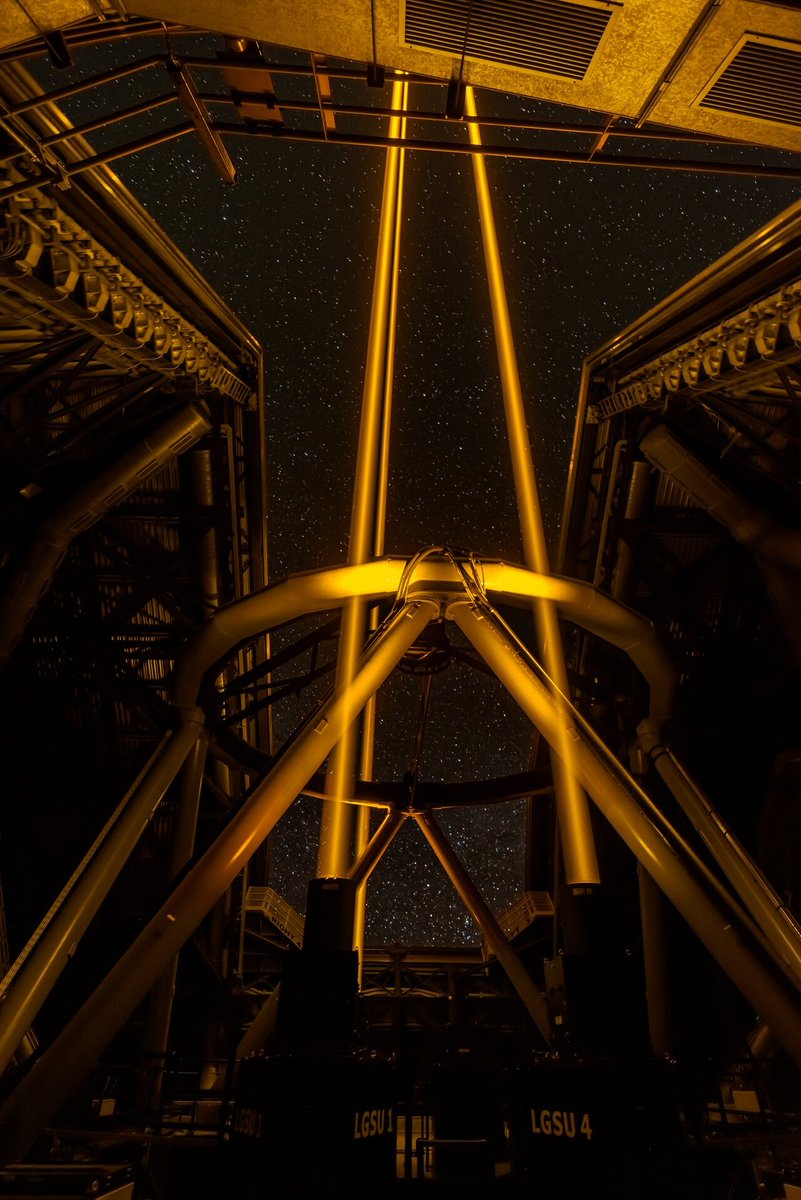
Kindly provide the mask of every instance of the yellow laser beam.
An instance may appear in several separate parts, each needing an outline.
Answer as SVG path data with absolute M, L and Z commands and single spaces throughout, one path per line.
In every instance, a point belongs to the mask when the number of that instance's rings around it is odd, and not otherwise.
M 483 154 L 474 154 L 472 158 L 507 429 L 525 560 L 531 569 L 545 576 L 549 573 L 548 552 L 516 355 L 485 160 Z M 600 879 L 587 799 L 570 766 L 573 756 L 572 749 L 565 731 L 552 761 L 566 878 L 568 883 L 598 883 Z M 546 601 L 536 601 L 534 608 L 541 657 L 546 670 L 560 691 L 568 695 L 568 682 L 556 608 Z M 477 118 L 474 90 L 468 86 L 466 90 L 466 114 Z M 476 120 L 468 123 L 471 143 L 482 145 L 480 126 Z
M 403 176 L 405 150 L 391 147 L 387 152 L 370 325 L 347 563 L 356 566 L 383 552 L 389 448 L 389 428 L 396 321 Z M 328 801 L 324 802 L 317 867 L 318 876 L 345 876 L 351 864 L 351 844 L 354 834 L 354 815 L 351 807 L 340 802 L 353 793 L 359 730 L 355 722 L 332 753 L 326 779 Z M 343 608 L 336 679 L 341 683 L 351 679 L 367 630 L 367 608 L 363 602 L 356 601 Z M 392 93 L 392 109 L 404 109 L 408 98 L 408 83 L 395 81 Z M 356 853 L 369 837 L 369 816 L 357 819 Z M 405 136 L 406 119 L 397 115 L 390 120 L 390 138 Z M 357 942 L 364 928 L 363 902 L 357 915 Z M 373 736 L 375 715 L 367 717 L 366 736 Z

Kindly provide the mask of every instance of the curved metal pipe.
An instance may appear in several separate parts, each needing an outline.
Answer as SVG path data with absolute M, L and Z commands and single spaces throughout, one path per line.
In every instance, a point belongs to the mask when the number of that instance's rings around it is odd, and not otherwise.
M 801 530 L 784 528 L 750 502 L 740 497 L 733 488 L 704 463 L 666 426 L 660 425 L 649 431 L 640 441 L 640 447 L 646 458 L 662 472 L 681 486 L 727 529 L 731 536 L 762 561 L 797 573 L 801 571 Z
M 0 603 L 0 669 L 5 665 L 47 590 L 73 539 L 91 526 L 133 492 L 148 478 L 196 442 L 211 429 L 211 422 L 197 407 L 189 405 L 171 417 L 139 444 L 77 491 L 42 521 L 33 536 L 31 545 Z
M 394 598 L 408 560 L 397 558 L 386 558 L 359 565 L 329 568 L 298 574 L 219 610 L 189 643 L 176 665 L 172 698 L 177 707 L 194 707 L 203 676 L 242 641 L 306 614 L 336 609 L 353 597 L 376 601 Z M 584 583 L 553 576 L 543 576 L 516 565 L 497 561 L 479 563 L 485 589 L 499 603 L 528 608 L 534 599 L 547 599 L 557 606 L 562 615 L 626 652 L 651 687 L 650 716 L 655 719 L 666 719 L 671 714 L 677 679 L 676 671 L 652 623 L 639 614 Z M 410 596 L 419 590 L 439 594 L 444 601 L 463 593 L 463 583 L 457 570 L 448 560 L 426 558 L 414 569 L 409 586 Z

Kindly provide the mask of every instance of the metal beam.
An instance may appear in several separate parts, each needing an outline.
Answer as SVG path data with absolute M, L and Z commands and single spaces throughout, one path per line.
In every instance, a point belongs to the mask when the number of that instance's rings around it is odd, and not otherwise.
M 480 148 L 470 144 L 410 138 L 393 138 L 376 135 L 333 133 L 326 139 L 322 134 L 283 127 L 277 133 L 265 127 L 248 128 L 231 123 L 217 123 L 216 128 L 220 135 L 265 138 L 334 145 L 388 149 L 393 147 L 432 153 L 467 155 L 482 154 L 486 156 L 598 167 L 663 171 L 675 171 L 697 175 L 707 174 L 732 177 L 801 179 L 801 167 L 779 167 L 680 159 L 666 160 L 643 156 L 629 157 L 616 155 L 590 159 L 588 155 L 564 151 L 526 148 L 507 145 L 484 145 Z
M 93 348 L 99 344 L 96 338 L 80 333 L 57 338 L 53 347 L 45 354 L 44 358 L 34 362 L 26 369 L 12 374 L 0 389 L 0 404 L 8 398 L 21 395 L 46 380 L 73 358 L 80 357 L 89 348 Z M 5 364 L 0 358 L 0 371 Z
M 211 429 L 211 422 L 201 410 L 190 404 L 175 413 L 140 442 L 61 503 L 35 529 L 27 555 L 12 577 L 0 602 L 0 667 L 5 665 L 31 619 L 42 596 L 47 590 L 73 539 L 96 523 L 104 514 L 117 506 L 155 472 L 172 461 Z
M 431 781 L 416 781 L 414 802 L 409 808 L 409 787 L 406 781 L 390 782 L 370 780 L 356 780 L 353 796 L 346 799 L 347 803 L 378 809 L 400 807 L 405 811 L 430 810 L 498 804 L 524 798 L 532 794 L 549 795 L 553 793 L 550 769 L 542 769 L 494 779 L 445 784 Z M 318 773 L 304 789 L 304 795 L 318 798 L 323 796 L 324 781 Z
M 14 117 L 37 109 L 52 103 L 58 103 L 111 82 L 126 78 L 157 65 L 166 66 L 168 59 L 166 55 L 161 54 L 146 57 L 128 65 L 115 67 L 109 70 L 46 93 L 40 93 L 30 98 L 8 107 L 3 113 L 3 117 Z
M 361 889 L 394 839 L 409 814 L 398 810 L 394 809 L 387 814 L 352 866 L 348 876 Z
M 639 743 L 654 763 L 658 774 L 678 803 L 754 919 L 760 927 L 787 971 L 801 991 L 801 928 L 790 910 L 682 764 L 665 744 L 665 730 L 660 722 L 644 721 L 638 727 Z
M 178 60 L 170 59 L 166 65 L 175 85 L 178 97 L 194 126 L 221 181 L 233 185 L 236 181 L 236 169 L 218 132 L 213 126 L 208 112 L 198 95 L 197 89 L 191 76 Z
M 318 709 L 195 866 L 182 878 L 160 909 L 89 999 L 8 1098 L 0 1113 L 0 1162 L 18 1159 L 71 1093 L 113 1035 L 122 1026 L 202 920 L 253 855 L 369 698 L 379 688 L 440 607 L 436 600 L 424 599 L 403 604 L 364 651 L 351 684 L 340 688 Z
M 479 124 L 483 127 L 528 132 L 541 132 L 580 135 L 595 138 L 633 139 L 639 142 L 649 141 L 723 145 L 743 145 L 738 140 L 705 134 L 667 128 L 643 130 L 624 128 L 609 129 L 599 125 L 491 116 L 474 116 L 466 113 L 460 122 L 468 127 L 472 124 Z M 424 122 L 453 127 L 453 119 L 445 116 L 441 111 L 416 109 L 412 111 L 392 107 L 336 102 L 332 100 L 329 105 L 331 114 L 385 119 L 393 117 L 406 116 L 409 122 Z M 316 102 L 282 98 L 280 104 L 283 111 L 318 112 L 320 108 Z M 230 95 L 200 91 L 199 95 L 205 104 L 233 104 Z M 252 93 L 252 99 L 263 98 L 261 93 Z M 244 99 L 251 98 L 245 92 Z M 326 77 L 331 72 L 326 68 Z M 270 63 L 270 71 L 275 70 Z
M 383 405 L 375 488 L 375 505 L 372 556 L 378 558 L 384 553 L 391 436 L 391 425 L 397 324 L 405 163 L 405 153 L 400 151 L 396 202 L 394 208 L 394 232 L 384 373 Z M 360 759 L 358 776 L 361 781 L 373 780 L 376 724 L 376 696 L 368 701 L 364 711 Z M 354 924 L 354 945 L 359 954 L 360 987 L 364 947 L 367 897 L 366 877 L 357 889 Z M 357 814 L 355 832 L 354 858 L 367 852 L 370 835 L 370 809 L 362 809 Z M 393 84 L 392 98 L 399 96 L 400 110 L 397 131 L 403 137 L 406 132 L 406 119 L 403 111 L 408 107 L 409 85 L 404 81 Z M 375 605 L 368 614 L 368 627 L 371 632 L 378 627 L 379 609 Z
M 178 968 L 178 956 L 175 956 L 157 981 L 150 995 L 142 1045 L 144 1062 L 143 1077 L 140 1083 L 140 1101 L 143 1108 L 156 1109 L 160 1103 Z M 203 732 L 194 743 L 183 769 L 172 831 L 167 879 L 167 884 L 172 884 L 191 858 L 194 850 L 207 750 L 207 737 Z
M 75 137 L 81 137 L 134 117 L 150 113 L 165 106 L 178 103 L 178 97 L 174 92 L 157 97 L 147 99 L 126 107 L 81 123 L 42 138 L 42 144 L 46 149 Z
M 130 790 L 119 804 L 0 985 L 0 1073 L 6 1068 L 26 1032 L 76 948 L 77 944 L 111 888 L 200 733 L 203 713 L 198 710 L 193 713 L 187 712 L 179 730 L 165 737 Z
M 432 814 L 415 814 L 417 823 L 460 897 L 481 931 L 490 949 L 498 960 L 546 1043 L 550 1045 L 551 1029 L 547 1006 L 534 981 L 507 940 L 497 920 L 454 851 Z
M 765 939 L 755 939 L 751 923 L 742 924 L 735 908 L 723 903 L 720 894 L 705 888 L 689 868 L 687 860 L 648 815 L 650 801 L 625 769 L 587 727 L 567 697 L 557 696 L 535 669 L 527 652 L 489 606 L 462 602 L 451 605 L 446 614 L 456 622 L 551 745 L 559 741 L 559 728 L 565 728 L 574 744 L 575 765 L 583 785 L 614 829 L 691 927 L 735 985 L 772 1030 L 794 1062 L 801 1067 L 801 995 L 774 971 L 774 957 Z

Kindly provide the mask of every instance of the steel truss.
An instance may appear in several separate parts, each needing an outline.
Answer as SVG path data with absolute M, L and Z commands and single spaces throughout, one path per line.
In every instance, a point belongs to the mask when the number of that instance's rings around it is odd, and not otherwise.
M 227 38 L 226 51 L 211 57 L 179 53 L 172 40 L 197 31 L 172 26 L 162 30 L 142 20 L 131 23 L 131 36 L 166 34 L 168 49 L 41 95 L 18 97 L 1 116 L 0 125 L 19 146 L 6 160 L 9 175 L 0 191 L 0 200 L 27 194 L 37 179 L 68 181 L 94 168 L 196 133 L 221 181 L 231 184 L 236 182 L 236 168 L 229 149 L 231 139 L 246 137 L 386 149 L 393 147 L 430 153 L 513 158 L 590 166 L 778 178 L 800 178 L 801 167 L 744 163 L 724 159 L 728 142 L 646 124 L 641 128 L 614 118 L 603 123 L 481 116 L 464 108 L 465 89 L 461 88 L 462 104 L 455 113 L 445 101 L 446 86 L 441 81 L 361 64 L 342 64 L 311 53 L 307 65 L 269 61 L 259 43 Z M 61 118 L 52 121 L 53 108 L 89 91 L 100 97 L 105 86 L 136 74 L 153 83 L 153 96 L 71 126 Z M 163 110 L 175 110 L 183 119 L 94 154 L 83 137 L 140 120 Z M 120 25 L 86 23 L 74 31 L 75 45 L 99 44 L 125 36 Z M 384 99 L 383 87 L 403 80 L 426 97 L 425 107 L 413 107 Z M 31 42 L 7 53 L 16 62 L 48 53 L 46 42 Z M 717 157 L 690 159 L 675 153 L 676 147 L 714 145 Z M 298 98 L 294 87 L 282 95 L 279 80 L 305 81 L 309 99 Z M 560 135 L 587 140 L 586 150 L 566 150 L 557 145 Z M 521 133 L 538 135 L 539 145 L 521 145 L 511 139 Z M 365 85 L 364 103 L 352 103 L 353 84 Z M 402 117 L 405 131 L 384 129 Z M 36 130 L 41 117 L 50 118 L 50 128 Z M 632 142 L 639 153 L 621 152 Z M 169 85 L 166 92 L 159 91 L 159 78 Z M 348 96 L 336 93 L 346 83 Z M 466 134 L 454 139 L 454 128 Z M 221 82 L 227 91 L 209 85 Z M 433 128 L 440 137 L 426 136 Z

